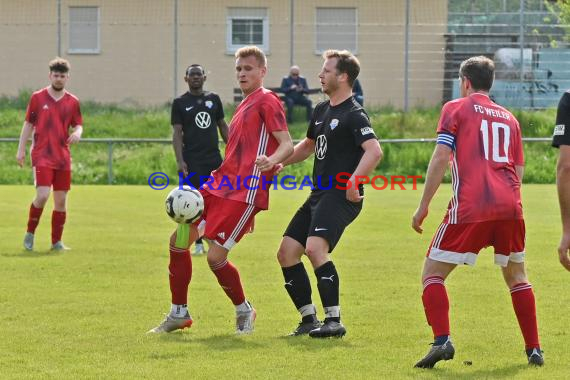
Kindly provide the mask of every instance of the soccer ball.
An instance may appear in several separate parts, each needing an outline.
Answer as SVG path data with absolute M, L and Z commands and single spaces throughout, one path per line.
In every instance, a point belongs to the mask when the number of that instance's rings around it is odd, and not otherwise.
M 189 224 L 194 222 L 202 215 L 204 208 L 204 201 L 202 196 L 199 191 L 193 189 L 188 186 L 184 186 L 181 188 L 176 188 L 169 193 L 165 201 L 166 211 L 169 217 L 178 224 Z

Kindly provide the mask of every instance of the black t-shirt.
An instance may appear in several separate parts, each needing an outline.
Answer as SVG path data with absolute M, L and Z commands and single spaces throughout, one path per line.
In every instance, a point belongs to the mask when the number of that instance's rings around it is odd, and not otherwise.
M 559 103 L 557 112 L 556 123 L 553 134 L 553 139 L 552 146 L 557 147 L 557 148 L 561 145 L 570 145 L 570 90 L 568 90 L 561 98 Z
M 171 114 L 171 125 L 179 124 L 182 125 L 183 133 L 183 153 L 185 161 L 196 161 L 203 162 L 221 160 L 221 157 L 218 145 L 218 139 L 217 122 L 225 117 L 222 104 L 218 95 L 212 92 L 205 92 L 201 95 L 197 96 L 187 92 L 174 100 L 172 105 Z
M 360 104 L 351 97 L 344 102 L 333 107 L 328 100 L 318 104 L 315 108 L 307 133 L 307 137 L 315 141 L 315 154 L 313 170 L 313 184 L 315 189 L 337 191 L 347 191 L 337 189 L 337 185 L 343 187 L 347 186 L 345 182 L 339 182 L 337 177 L 338 173 L 349 173 L 341 178 L 347 181 L 358 165 L 364 153 L 361 145 L 364 141 L 377 138 L 371 126 L 368 116 Z

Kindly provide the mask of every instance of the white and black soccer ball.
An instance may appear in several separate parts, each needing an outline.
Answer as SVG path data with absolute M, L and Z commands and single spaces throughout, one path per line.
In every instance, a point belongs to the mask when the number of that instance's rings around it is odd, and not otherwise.
M 204 201 L 200 192 L 187 186 L 183 186 L 182 188 L 176 188 L 169 193 L 165 201 L 166 212 L 171 219 L 177 223 L 182 224 L 189 224 L 194 222 L 202 215 L 204 208 Z

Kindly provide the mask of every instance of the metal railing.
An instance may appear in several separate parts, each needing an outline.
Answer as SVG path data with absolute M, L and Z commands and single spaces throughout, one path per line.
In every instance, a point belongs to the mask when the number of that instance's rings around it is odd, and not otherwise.
M 146 143 L 171 144 L 173 140 L 164 138 L 161 139 L 157 138 L 86 138 L 81 140 L 81 143 L 85 143 L 108 144 L 107 152 L 108 150 L 108 184 L 113 185 L 113 150 L 115 144 Z M 437 142 L 435 138 L 405 138 L 401 139 L 380 139 L 381 144 L 392 144 L 415 143 L 432 143 Z M 553 139 L 550 137 L 528 137 L 521 139 L 525 142 L 549 142 Z M 19 142 L 19 138 L 0 138 L 0 143 L 15 143 Z M 293 140 L 294 144 L 298 143 L 301 140 Z

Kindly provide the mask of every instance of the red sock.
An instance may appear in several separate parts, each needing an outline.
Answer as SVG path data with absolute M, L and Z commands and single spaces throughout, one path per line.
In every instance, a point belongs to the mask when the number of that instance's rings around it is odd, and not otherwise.
M 423 283 L 424 287 L 422 299 L 427 320 L 429 325 L 432 327 L 434 338 L 439 336 L 450 335 L 449 312 L 449 301 L 444 283 L 444 279 L 438 276 L 433 276 L 425 279 Z
M 171 245 L 169 248 L 170 253 L 169 276 L 170 288 L 171 290 L 172 304 L 181 305 L 187 304 L 188 288 L 192 275 L 192 263 L 189 249 L 185 249 L 177 248 Z
M 521 330 L 524 338 L 526 349 L 538 348 L 540 347 L 538 334 L 535 299 L 531 284 L 527 283 L 520 283 L 510 289 L 513 306 Z
M 223 262 L 210 267 L 217 278 L 220 285 L 231 300 L 234 305 L 239 305 L 246 301 L 238 270 L 232 263 L 227 260 Z
M 63 230 L 66 219 L 66 212 L 58 211 L 54 210 L 52 213 L 52 244 L 54 244 L 62 239 Z
M 35 233 L 36 228 L 39 223 L 41 215 L 43 211 L 43 208 L 39 208 L 35 207 L 33 203 L 31 203 L 29 211 L 29 215 L 27 227 L 27 232 L 31 233 Z

